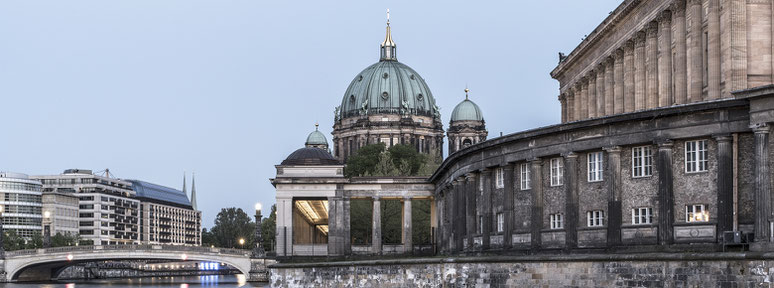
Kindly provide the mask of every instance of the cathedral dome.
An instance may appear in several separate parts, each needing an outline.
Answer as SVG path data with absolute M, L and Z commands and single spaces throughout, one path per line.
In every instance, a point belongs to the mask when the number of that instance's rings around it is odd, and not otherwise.
M 467 92 L 468 91 L 466 88 L 466 99 L 457 105 L 454 109 L 451 116 L 451 121 L 483 121 L 483 115 L 480 108 L 472 101 L 468 99 Z
M 317 128 L 318 125 L 316 123 L 316 127 L 315 131 L 311 132 L 308 136 L 306 140 L 305 145 L 328 145 L 327 139 L 324 134 L 320 132 Z
M 331 154 L 324 150 L 319 148 L 300 148 L 289 155 L 281 164 L 282 165 L 314 166 L 317 165 L 338 165 L 341 163 L 334 158 Z
M 440 115 L 432 94 L 425 81 L 418 73 L 408 66 L 397 61 L 396 54 L 396 45 L 392 40 L 388 21 L 387 34 L 384 42 L 380 44 L 381 54 L 380 61 L 368 67 L 354 77 L 344 95 L 337 115 L 338 119 L 361 115 L 386 114 L 416 115 L 436 117 Z

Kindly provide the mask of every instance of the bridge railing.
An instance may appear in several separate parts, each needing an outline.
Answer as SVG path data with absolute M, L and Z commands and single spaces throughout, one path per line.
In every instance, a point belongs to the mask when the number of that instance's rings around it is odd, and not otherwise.
M 251 256 L 251 250 L 223 248 L 217 248 L 194 246 L 170 245 L 152 245 L 144 244 L 142 245 L 92 245 L 70 246 L 36 249 L 29 249 L 4 252 L 6 257 L 20 256 L 41 254 L 54 253 L 94 251 L 147 251 L 151 250 L 160 251 L 181 252 L 206 253 L 245 256 Z

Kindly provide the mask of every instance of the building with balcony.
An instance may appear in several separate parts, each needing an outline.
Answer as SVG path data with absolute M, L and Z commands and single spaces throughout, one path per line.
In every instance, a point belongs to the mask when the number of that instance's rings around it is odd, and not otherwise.
M 140 200 L 140 242 L 144 244 L 159 244 L 190 245 L 197 246 L 201 245 L 201 233 L 202 229 L 201 216 L 201 211 L 197 211 L 189 200 L 185 192 L 176 189 L 138 180 L 127 180 L 132 184 L 132 188 L 136 193 L 136 199 Z M 195 184 L 192 184 L 192 197 L 195 197 Z

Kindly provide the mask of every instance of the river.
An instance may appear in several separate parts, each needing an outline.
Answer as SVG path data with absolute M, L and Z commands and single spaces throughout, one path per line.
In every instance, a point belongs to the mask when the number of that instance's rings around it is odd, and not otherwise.
M 102 279 L 83 281 L 74 280 L 74 281 L 49 282 L 39 283 L 10 283 L 0 284 L 0 287 L 17 288 L 30 288 L 34 287 L 47 288 L 74 288 L 85 287 L 92 288 L 97 287 L 128 288 L 145 287 L 149 288 L 154 287 L 165 288 L 174 287 L 178 288 L 201 287 L 210 287 L 214 286 L 227 287 L 269 287 L 268 283 L 258 283 L 246 282 L 244 276 L 240 274 L 238 275 L 219 275 L 197 276 L 154 277 L 123 279 Z

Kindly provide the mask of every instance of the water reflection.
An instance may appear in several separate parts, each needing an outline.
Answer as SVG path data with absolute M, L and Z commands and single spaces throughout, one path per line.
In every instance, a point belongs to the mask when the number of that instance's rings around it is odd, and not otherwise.
M 212 287 L 216 286 L 229 287 L 269 287 L 267 283 L 257 283 L 247 282 L 245 275 L 241 274 L 235 275 L 214 275 L 192 276 L 156 277 L 139 278 L 117 279 L 100 279 L 84 281 L 53 282 L 43 283 L 10 283 L 0 284 L 0 287 L 17 288 L 30 288 L 34 287 L 51 288 L 59 288 L 63 287 L 68 288 L 99 287 L 103 287 L 107 286 L 115 288 L 138 287 L 161 287 L 165 288 L 176 287 L 184 288 L 201 287 Z

